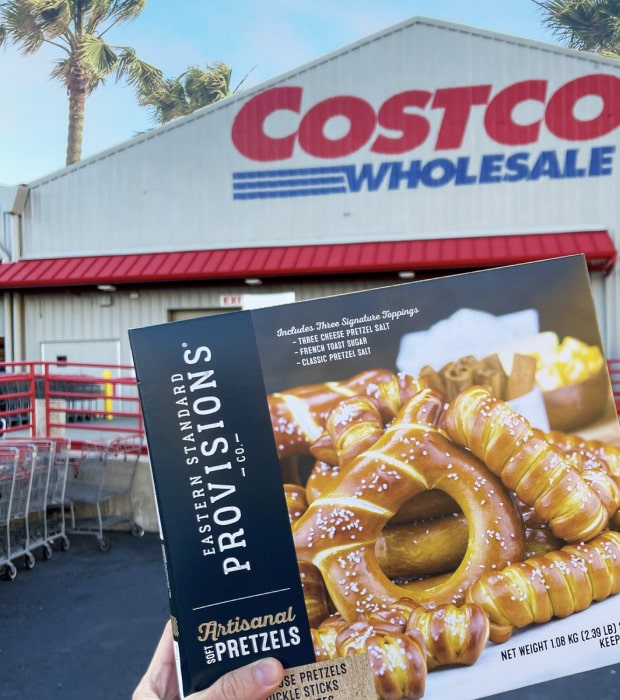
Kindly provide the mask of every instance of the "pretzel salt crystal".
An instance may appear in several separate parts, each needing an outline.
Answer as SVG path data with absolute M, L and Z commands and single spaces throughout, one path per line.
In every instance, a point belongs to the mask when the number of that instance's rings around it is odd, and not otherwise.
M 476 458 L 444 437 L 438 430 L 422 422 L 425 416 L 435 416 L 435 406 L 443 404 L 443 398 L 427 388 L 418 392 L 405 406 L 373 447 L 356 458 L 342 474 L 337 486 L 314 501 L 294 526 L 293 531 L 298 558 L 311 561 L 321 570 L 330 596 L 337 610 L 348 620 L 355 620 L 359 614 L 386 609 L 400 597 L 410 597 L 420 604 L 460 603 L 463 599 L 466 588 L 485 571 L 501 568 L 523 557 L 524 549 L 522 522 L 506 489 Z M 390 581 L 379 568 L 375 554 L 375 545 L 383 527 L 405 501 L 428 489 L 440 489 L 452 496 L 468 519 L 470 533 L 466 555 L 458 568 L 445 580 L 427 588 L 423 582 L 413 595 Z

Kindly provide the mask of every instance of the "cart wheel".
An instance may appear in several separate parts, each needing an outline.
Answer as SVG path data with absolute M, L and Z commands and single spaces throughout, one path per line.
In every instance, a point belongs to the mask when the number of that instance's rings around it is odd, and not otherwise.
M 13 563 L 11 562 L 10 562 L 6 564 L 5 570 L 5 574 L 8 580 L 12 581 L 16 578 L 17 574 L 17 569 Z
M 44 560 L 49 560 L 52 558 L 53 554 L 53 549 L 49 543 L 46 543 L 43 548 L 43 552 L 42 552 Z
M 70 541 L 67 536 L 63 536 L 60 540 L 60 549 L 65 552 L 69 550 L 70 548 Z
M 143 527 L 139 525 L 134 523 L 132 526 L 132 530 L 131 531 L 133 536 L 140 537 L 142 537 L 145 533 L 144 529 Z
M 36 559 L 34 555 L 32 553 L 28 552 L 25 554 L 24 561 L 26 569 L 30 570 L 33 569 L 36 563 Z
M 106 552 L 110 550 L 111 546 L 105 538 L 101 538 L 99 541 L 99 548 L 102 552 Z

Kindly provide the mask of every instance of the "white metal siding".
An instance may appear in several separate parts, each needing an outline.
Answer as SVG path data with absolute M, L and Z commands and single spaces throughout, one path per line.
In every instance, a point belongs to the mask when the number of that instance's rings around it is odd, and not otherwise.
M 463 186 L 423 187 L 410 190 L 363 192 L 327 196 L 245 201 L 232 200 L 232 171 L 243 170 L 389 161 L 370 152 L 368 145 L 352 156 L 329 160 L 314 158 L 297 149 L 292 160 L 257 164 L 237 152 L 231 141 L 231 125 L 241 106 L 254 95 L 276 85 L 303 86 L 302 113 L 325 98 L 349 94 L 363 98 L 377 110 L 388 96 L 411 89 L 434 91 L 439 88 L 491 84 L 494 94 L 508 85 L 527 79 L 547 79 L 549 95 L 574 77 L 601 72 L 620 75 L 618 63 L 552 47 L 438 23 L 415 22 L 366 41 L 162 128 L 33 184 L 24 222 L 24 257 L 36 257 L 127 252 L 203 249 L 252 245 L 335 243 L 356 240 L 394 240 L 492 233 L 539 232 L 599 226 L 616 229 L 618 218 L 618 176 Z M 432 126 L 431 137 L 400 160 L 425 159 L 500 152 L 508 154 L 522 149 L 492 143 L 483 129 L 483 107 L 474 106 L 461 149 L 440 153 L 434 151 L 434 137 L 444 110 L 438 109 L 424 111 Z M 552 136 L 542 127 L 540 141 L 529 150 L 575 146 Z M 273 127 L 290 134 L 301 116 L 280 112 Z M 540 116 L 541 104 L 522 107 L 529 122 Z M 588 147 L 618 139 L 618 133 L 588 142 Z
M 162 323 L 168 321 L 168 311 L 172 309 L 221 309 L 221 296 L 247 294 L 249 288 L 241 286 L 230 287 L 159 290 L 141 290 L 137 298 L 132 298 L 128 292 L 121 291 L 110 294 L 87 292 L 72 295 L 64 294 L 24 295 L 25 337 L 25 357 L 31 361 L 42 360 L 42 344 L 82 341 L 87 342 L 100 340 L 120 342 L 120 364 L 133 364 L 128 339 L 128 329 Z M 304 300 L 372 288 L 389 282 L 376 283 L 359 281 L 291 285 L 285 291 L 294 291 L 296 300 Z M 282 287 L 263 285 L 258 292 L 253 289 L 252 293 L 272 293 L 284 291 Z M 72 362 L 103 362 L 102 357 L 71 357 Z
M 33 183 L 23 220 L 23 256 L 27 258 L 273 245 L 331 243 L 606 228 L 620 245 L 620 165 L 614 161 L 613 176 L 548 180 L 466 186 L 420 187 L 412 189 L 365 191 L 337 195 L 243 202 L 232 199 L 232 172 L 273 167 L 314 167 L 327 162 L 297 149 L 292 160 L 258 165 L 236 151 L 231 144 L 231 124 L 242 105 L 258 93 L 275 86 L 303 86 L 302 114 L 323 99 L 348 93 L 365 99 L 376 111 L 386 98 L 400 91 L 491 84 L 494 94 L 510 84 L 529 79 L 548 80 L 548 96 L 572 78 L 599 73 L 620 75 L 620 63 L 535 42 L 514 39 L 443 22 L 415 20 L 369 38 L 234 97 Z M 113 308 L 100 308 L 92 297 L 49 297 L 44 314 L 38 321 L 27 316 L 29 345 L 48 334 L 118 335 L 130 326 L 162 321 L 163 298 L 172 299 L 172 292 L 142 294 L 140 304 L 126 305 L 116 297 Z M 483 107 L 473 107 L 462 148 L 447 153 L 449 159 L 464 154 L 475 160 L 483 154 L 514 153 L 517 147 L 503 147 L 491 141 L 483 130 Z M 604 282 L 602 326 L 607 329 L 607 353 L 620 358 L 620 332 L 619 325 L 620 273 L 617 269 Z M 529 151 L 566 150 L 572 144 L 558 139 L 542 127 L 540 139 Z M 599 145 L 616 147 L 615 160 L 619 159 L 620 128 L 612 133 L 574 146 L 586 151 Z M 356 154 L 327 163 L 378 165 L 382 160 L 366 146 Z M 284 134 L 291 133 L 302 115 L 281 112 L 272 127 Z M 437 158 L 432 137 L 400 160 Z M 524 106 L 526 123 L 533 121 L 542 108 L 539 103 Z M 435 134 L 442 110 L 425 111 Z M 620 105 L 610 106 L 618 114 Z

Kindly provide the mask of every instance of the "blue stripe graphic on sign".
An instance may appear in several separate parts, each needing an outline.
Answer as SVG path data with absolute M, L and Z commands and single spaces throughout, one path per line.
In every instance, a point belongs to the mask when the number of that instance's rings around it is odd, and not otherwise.
M 286 169 L 262 171 L 233 172 L 233 199 L 240 200 L 310 196 L 344 193 L 348 192 L 347 166 L 325 166 L 327 167 Z

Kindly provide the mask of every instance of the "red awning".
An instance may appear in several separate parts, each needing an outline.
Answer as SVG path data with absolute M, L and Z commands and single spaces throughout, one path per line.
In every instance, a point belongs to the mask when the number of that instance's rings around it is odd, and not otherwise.
M 479 269 L 583 253 L 591 270 L 608 273 L 617 261 L 617 250 L 608 232 L 604 230 L 563 233 L 512 235 L 364 243 L 335 244 L 170 252 L 27 260 L 0 264 L 0 289 L 13 289 L 86 286 L 105 284 L 126 285 L 236 279 L 251 277 L 265 278 L 379 273 L 383 272 Z

